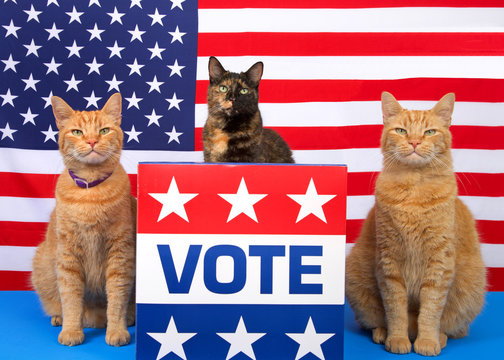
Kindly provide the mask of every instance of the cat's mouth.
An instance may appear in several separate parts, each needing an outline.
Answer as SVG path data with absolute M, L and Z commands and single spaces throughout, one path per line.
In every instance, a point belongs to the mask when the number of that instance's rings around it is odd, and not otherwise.
M 88 153 L 84 155 L 84 159 L 87 163 L 91 164 L 95 164 L 103 162 L 106 158 L 104 154 L 102 154 L 94 149 L 93 149 L 88 152 Z

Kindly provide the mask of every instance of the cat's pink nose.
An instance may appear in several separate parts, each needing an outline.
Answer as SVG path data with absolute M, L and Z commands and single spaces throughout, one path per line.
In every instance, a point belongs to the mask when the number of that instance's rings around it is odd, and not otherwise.
M 415 148 L 419 145 L 418 144 L 422 143 L 418 140 L 409 140 L 409 142 L 413 147 L 413 149 L 417 149 Z
M 88 139 L 87 141 L 88 145 L 89 143 L 91 147 L 94 148 L 94 147 L 97 142 L 97 140 L 93 139 Z

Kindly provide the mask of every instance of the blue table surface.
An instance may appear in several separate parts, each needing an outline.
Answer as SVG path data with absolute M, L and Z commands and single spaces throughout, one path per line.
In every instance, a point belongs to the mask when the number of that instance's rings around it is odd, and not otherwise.
M 2 291 L 0 295 L 0 359 L 4 360 L 13 359 L 63 359 L 67 360 L 78 359 L 135 359 L 135 327 L 129 327 L 132 338 L 132 343 L 126 346 L 116 348 L 108 346 L 104 341 L 105 329 L 85 329 L 85 343 L 75 347 L 68 347 L 60 345 L 57 341 L 60 328 L 51 327 L 49 317 L 45 316 L 41 308 L 36 293 L 29 291 Z M 447 346 L 437 358 L 442 359 L 504 359 L 503 353 L 501 349 L 504 339 L 503 325 L 504 321 L 504 292 L 487 293 L 486 304 L 482 312 L 475 320 L 470 328 L 469 336 L 462 339 L 449 339 Z M 403 355 L 397 355 L 386 352 L 383 346 L 374 344 L 371 339 L 369 332 L 361 330 L 355 321 L 353 313 L 349 306 L 345 305 L 344 357 L 349 360 L 354 359 L 425 359 L 414 353 Z

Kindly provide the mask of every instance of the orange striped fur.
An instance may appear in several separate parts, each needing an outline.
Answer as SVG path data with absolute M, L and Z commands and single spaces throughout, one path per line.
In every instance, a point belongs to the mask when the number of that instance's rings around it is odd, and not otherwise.
M 71 346 L 81 344 L 84 340 L 83 327 L 107 327 L 105 340 L 110 345 L 119 346 L 129 343 L 131 337 L 126 326 L 134 323 L 135 315 L 134 301 L 136 201 L 131 195 L 129 178 L 119 161 L 124 136 L 120 127 L 121 117 L 121 96 L 117 93 L 110 97 L 101 111 L 74 111 L 60 98 L 52 96 L 52 106 L 59 132 L 59 146 L 66 168 L 58 179 L 55 192 L 56 205 L 50 219 L 45 239 L 37 249 L 33 262 L 32 282 L 47 314 L 51 316 L 52 326 L 63 325 L 58 340 L 62 344 Z M 100 184 L 89 189 L 77 187 L 68 172 L 70 168 L 77 176 L 91 182 L 112 172 L 110 177 Z
M 363 226 L 360 236 L 347 258 L 346 271 L 346 296 L 355 313 L 357 322 L 364 328 L 372 330 L 373 341 L 384 344 L 387 350 L 394 353 L 409 353 L 413 344 L 415 353 L 429 356 L 438 355 L 447 342 L 447 337 L 457 338 L 467 335 L 469 324 L 482 309 L 486 288 L 486 270 L 481 256 L 479 239 L 471 213 L 458 197 L 456 179 L 452 168 L 450 123 L 455 99 L 454 94 L 446 94 L 431 111 L 404 110 L 390 93 L 383 92 L 382 99 L 384 128 L 381 143 L 383 158 L 383 169 L 377 180 L 375 191 L 376 201 Z

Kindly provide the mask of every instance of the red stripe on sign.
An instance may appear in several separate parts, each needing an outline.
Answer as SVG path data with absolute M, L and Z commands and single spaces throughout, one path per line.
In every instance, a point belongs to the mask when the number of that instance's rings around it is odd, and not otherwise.
M 504 79 L 437 78 L 414 78 L 410 79 L 384 80 L 262 80 L 260 87 L 260 103 L 292 103 L 315 102 L 362 101 L 380 101 L 382 91 L 391 92 L 399 101 L 412 100 L 438 101 L 441 97 L 450 92 L 456 93 L 457 101 L 482 102 L 504 102 Z M 196 104 L 207 104 L 207 96 L 208 80 L 197 80 L 196 85 Z
M 487 274 L 488 290 L 491 291 L 504 291 L 504 268 L 487 268 Z
M 5 246 L 38 246 L 44 239 L 48 223 L 16 222 L 0 221 L 0 245 Z
M 0 291 L 8 291 L 29 290 L 33 290 L 33 287 L 31 285 L 31 279 L 30 281 L 31 272 L 27 271 L 0 271 Z
M 504 55 L 504 33 L 252 33 L 198 33 L 198 56 L 342 56 L 471 56 Z

